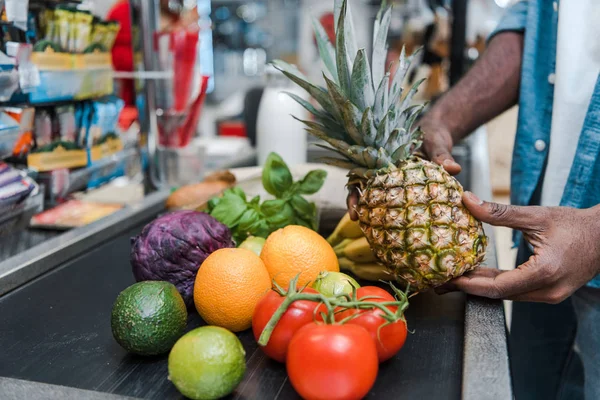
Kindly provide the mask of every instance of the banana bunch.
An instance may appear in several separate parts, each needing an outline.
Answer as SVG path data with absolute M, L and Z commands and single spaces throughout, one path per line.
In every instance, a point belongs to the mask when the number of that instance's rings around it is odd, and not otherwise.
M 390 273 L 384 265 L 379 263 L 371 249 L 369 244 L 360 227 L 359 223 L 351 220 L 348 213 L 341 220 L 332 234 L 327 240 L 334 249 L 339 261 L 340 269 L 351 273 L 361 279 L 371 281 L 388 280 L 394 280 L 394 276 Z

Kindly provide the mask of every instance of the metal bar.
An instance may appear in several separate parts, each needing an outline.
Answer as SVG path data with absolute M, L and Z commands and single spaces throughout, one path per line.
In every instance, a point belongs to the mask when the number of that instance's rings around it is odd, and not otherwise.
M 147 133 L 147 143 L 149 158 L 149 180 L 153 187 L 157 189 L 162 186 L 159 167 L 157 161 L 158 139 L 158 125 L 156 111 L 156 81 L 151 79 L 145 81 L 144 87 L 145 107 L 145 113 L 146 119 L 142 125 Z M 159 26 L 160 8 L 159 0 L 142 0 L 136 2 L 139 9 L 139 21 L 141 38 L 145 38 L 141 41 L 141 47 L 143 55 L 143 65 L 144 71 L 157 71 L 158 63 L 154 54 L 154 36 L 157 31 Z
M 507 333 L 503 302 L 499 300 L 490 300 L 468 295 L 465 313 L 465 336 L 463 360 L 462 400 L 513 400 L 507 343 Z M 487 136 L 484 128 L 480 128 L 468 139 L 471 149 L 471 173 L 472 191 L 483 198 L 490 199 L 492 195 Z M 487 267 L 498 268 L 496 253 L 494 232 L 492 226 L 485 226 L 486 233 L 489 239 L 486 261 Z
M 453 19 L 452 24 L 451 39 L 450 70 L 450 84 L 453 86 L 458 82 L 465 72 L 465 59 L 464 57 L 466 45 L 467 0 L 452 0 L 452 11 Z
M 162 191 L 151 194 L 138 205 L 128 207 L 91 225 L 69 231 L 55 238 L 51 239 L 16 256 L 6 260 L 0 264 L 0 296 L 49 271 L 59 266 L 65 262 L 91 249 L 121 233 L 154 217 L 164 209 L 164 204 L 170 193 L 169 191 Z

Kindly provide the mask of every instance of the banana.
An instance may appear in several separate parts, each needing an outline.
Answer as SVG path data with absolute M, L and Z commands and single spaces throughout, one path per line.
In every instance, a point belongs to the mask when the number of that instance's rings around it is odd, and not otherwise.
M 343 254 L 344 249 L 354 241 L 356 239 L 343 239 L 340 243 L 333 247 L 333 248 L 336 253 L 336 255 Z
M 362 237 L 363 233 L 358 222 L 359 221 L 352 221 L 348 213 L 347 212 L 340 221 L 332 234 L 328 237 L 327 241 L 333 246 L 336 246 L 345 239 L 354 239 Z
M 377 281 L 381 280 L 390 281 L 394 281 L 394 276 L 387 269 L 384 265 L 377 263 L 356 263 L 346 258 L 340 258 L 339 261 L 340 269 L 351 273 L 361 279 L 369 281 Z
M 339 257 L 344 257 L 354 262 L 359 263 L 376 262 L 377 259 L 371 249 L 366 237 L 362 237 L 354 240 L 342 247 L 337 247 L 334 249 Z

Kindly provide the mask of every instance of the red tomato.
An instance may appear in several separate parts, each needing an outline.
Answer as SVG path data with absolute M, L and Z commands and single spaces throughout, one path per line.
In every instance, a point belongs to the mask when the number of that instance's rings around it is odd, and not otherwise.
M 395 301 L 396 299 L 387 291 L 379 287 L 373 286 L 365 286 L 357 289 L 357 298 L 360 300 L 367 296 L 372 297 L 376 296 L 380 298 L 377 299 L 367 299 L 367 301 L 376 301 L 380 302 Z
M 398 321 L 380 328 L 380 327 L 388 322 L 380 316 L 385 313 L 379 309 L 350 309 L 336 315 L 338 321 L 355 314 L 361 314 L 346 323 L 361 326 L 367 330 L 373 339 L 376 345 L 378 354 L 379 362 L 385 361 L 397 354 L 404 345 L 407 337 L 407 327 L 405 321 Z M 391 294 L 381 288 L 375 287 L 362 287 L 357 290 L 357 298 L 362 299 L 367 296 L 378 296 L 379 298 L 368 299 L 365 301 L 376 302 L 386 302 L 395 300 Z M 392 312 L 396 312 L 397 307 L 388 307 Z
M 378 371 L 378 361 L 376 348 L 368 332 L 363 328 L 356 325 L 328 325 L 312 323 L 300 329 L 290 342 L 286 364 L 288 376 L 292 385 L 302 398 L 309 400 L 351 400 L 364 398 L 375 383 Z
M 267 356 L 279 362 L 285 362 L 288 345 L 293 336 L 300 328 L 314 320 L 315 310 L 319 305 L 319 303 L 302 300 L 293 302 L 281 318 L 273 331 L 269 341 L 265 347 L 261 347 Z M 262 332 L 274 313 L 284 300 L 284 298 L 273 290 L 266 294 L 257 305 L 254 311 L 252 321 L 252 327 L 255 339 L 258 341 Z M 311 288 L 305 288 L 302 293 L 308 293 L 317 294 L 318 292 Z M 318 313 L 327 311 L 324 305 L 320 305 Z
M 357 289 L 357 299 L 360 300 L 375 302 L 390 302 L 396 300 L 390 293 L 383 289 L 378 287 L 372 286 L 364 286 Z M 336 321 L 339 321 L 349 316 L 362 312 L 367 310 L 362 310 L 358 309 L 349 309 L 342 312 L 336 314 Z M 364 298 L 369 297 L 368 300 Z

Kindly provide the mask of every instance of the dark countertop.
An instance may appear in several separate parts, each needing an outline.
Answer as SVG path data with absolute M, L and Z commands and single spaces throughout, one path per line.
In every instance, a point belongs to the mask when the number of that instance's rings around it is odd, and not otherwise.
M 133 282 L 128 260 L 129 238 L 160 211 L 167 193 L 156 193 L 139 206 L 126 210 L 84 229 L 70 231 L 0 263 L 0 346 L 3 350 L 0 375 L 20 380 L 0 380 L 0 399 L 31 399 L 40 398 L 26 381 L 57 385 L 51 387 L 74 398 L 93 398 L 69 388 L 90 390 L 99 394 L 113 394 L 147 398 L 182 398 L 166 379 L 166 357 L 149 359 L 128 355 L 112 339 L 109 316 L 112 303 L 119 292 Z M 433 398 L 477 400 L 512 399 L 506 344 L 506 332 L 502 302 L 484 300 L 456 294 L 439 297 L 431 293 L 414 297 L 407 314 L 409 326 L 415 333 L 409 336 L 406 346 L 395 359 L 382 365 L 377 384 L 368 397 L 374 399 L 405 398 Z M 248 373 L 232 399 L 297 399 L 288 381 L 283 368 L 267 359 L 257 347 L 248 331 L 239 335 L 247 351 Z M 470 174 L 471 189 L 485 198 L 490 198 L 487 147 L 484 132 L 473 137 Z M 488 266 L 496 266 L 492 237 L 487 262 Z M 191 313 L 188 328 L 199 326 L 202 322 L 196 313 Z
M 119 292 L 134 282 L 129 264 L 130 238 L 140 230 L 141 225 L 107 242 L 93 251 L 66 264 L 0 299 L 0 348 L 4 349 L 0 366 L 0 376 L 29 380 L 76 388 L 148 399 L 180 399 L 180 395 L 167 379 L 166 357 L 146 358 L 130 355 L 113 340 L 110 328 L 110 313 L 113 302 Z M 408 326 L 414 333 L 409 336 L 406 346 L 395 359 L 382 365 L 377 384 L 368 398 L 375 399 L 404 398 L 434 398 L 443 392 L 446 399 L 460 399 L 462 373 L 461 373 L 464 330 L 464 296 L 460 294 L 441 297 L 431 293 L 415 297 L 407 313 Z M 232 398 L 241 399 L 293 399 L 297 398 L 287 379 L 283 366 L 267 359 L 258 348 L 250 330 L 238 335 L 247 353 L 248 369 L 246 377 Z M 204 324 L 194 311 L 190 315 L 188 329 Z

